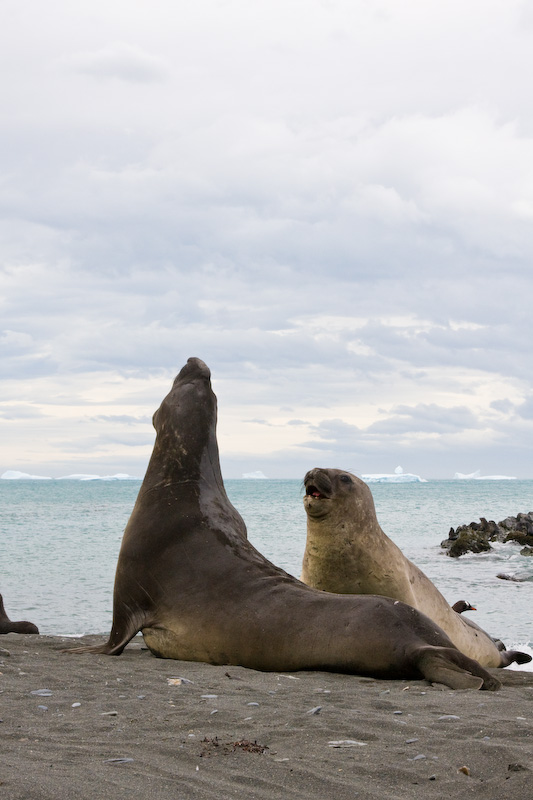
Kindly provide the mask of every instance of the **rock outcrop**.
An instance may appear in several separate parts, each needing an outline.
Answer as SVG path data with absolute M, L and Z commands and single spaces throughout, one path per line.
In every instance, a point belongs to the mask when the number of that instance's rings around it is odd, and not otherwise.
M 452 557 L 459 557 L 467 552 L 479 553 L 489 551 L 493 549 L 491 542 L 504 542 L 513 541 L 523 545 L 522 555 L 528 555 L 533 554 L 533 512 L 520 513 L 515 517 L 508 517 L 497 523 L 482 517 L 479 522 L 472 522 L 467 525 L 460 525 L 456 529 L 451 528 L 447 539 L 441 542 L 441 546 L 446 549 L 448 555 Z

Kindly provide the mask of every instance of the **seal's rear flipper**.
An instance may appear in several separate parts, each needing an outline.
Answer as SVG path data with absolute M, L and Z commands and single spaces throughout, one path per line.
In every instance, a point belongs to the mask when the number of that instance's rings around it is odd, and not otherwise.
M 515 650 L 508 651 L 506 650 L 501 652 L 502 662 L 503 667 L 507 666 L 512 663 L 523 664 L 528 663 L 532 660 L 532 656 L 526 653 L 519 651 L 513 651 Z
M 453 689 L 482 689 L 495 691 L 501 687 L 500 682 L 496 679 L 476 661 L 467 657 L 459 651 L 451 648 L 435 647 L 422 648 L 416 665 L 422 674 L 428 681 L 445 684 Z

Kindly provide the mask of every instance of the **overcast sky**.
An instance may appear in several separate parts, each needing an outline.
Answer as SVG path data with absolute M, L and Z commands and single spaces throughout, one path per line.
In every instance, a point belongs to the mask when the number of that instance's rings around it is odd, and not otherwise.
M 189 355 L 199 356 L 210 366 L 219 403 L 219 445 L 226 478 L 259 469 L 270 477 L 300 477 L 312 466 L 340 467 L 360 472 L 392 472 L 397 465 L 428 478 L 452 477 L 455 471 L 533 477 L 533 101 L 533 6 L 516 0 L 272 0 L 104 0 L 0 0 L 0 345 L 0 468 L 56 476 L 80 472 L 143 475 L 154 438 L 150 418 Z

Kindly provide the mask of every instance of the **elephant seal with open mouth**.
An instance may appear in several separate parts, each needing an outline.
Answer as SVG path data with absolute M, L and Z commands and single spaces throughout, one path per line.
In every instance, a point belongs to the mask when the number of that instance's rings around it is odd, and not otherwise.
M 442 628 L 460 651 L 487 667 L 504 667 L 513 662 L 524 663 L 531 661 L 530 655 L 516 651 L 501 650 L 498 645 L 486 632 L 454 610 L 427 576 L 411 562 L 382 530 L 377 520 L 372 494 L 368 486 L 356 476 L 342 470 L 314 468 L 304 478 L 305 491 L 304 504 L 307 515 L 307 538 L 302 569 L 301 580 L 310 586 L 328 592 L 362 595 L 380 595 L 402 601 L 424 613 Z

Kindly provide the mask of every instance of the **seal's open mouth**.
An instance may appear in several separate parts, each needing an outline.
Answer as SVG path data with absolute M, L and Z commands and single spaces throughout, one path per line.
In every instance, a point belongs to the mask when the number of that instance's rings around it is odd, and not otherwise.
M 326 495 L 319 490 L 315 485 L 311 484 L 306 487 L 306 496 L 311 496 L 317 498 L 324 499 L 328 499 Z

